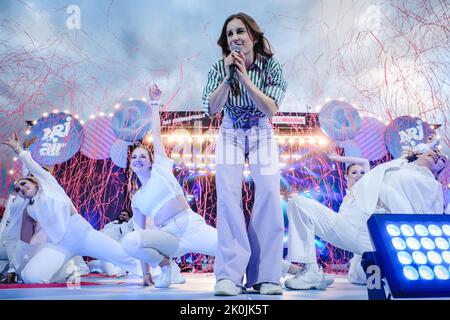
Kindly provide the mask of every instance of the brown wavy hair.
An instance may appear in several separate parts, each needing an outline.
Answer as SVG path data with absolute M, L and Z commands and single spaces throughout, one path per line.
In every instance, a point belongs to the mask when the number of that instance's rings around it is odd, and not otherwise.
M 225 21 L 223 25 L 221 33 L 217 43 L 221 47 L 223 58 L 229 55 L 231 51 L 228 45 L 226 30 L 229 22 L 234 19 L 238 19 L 242 21 L 246 28 L 248 33 L 250 34 L 254 41 L 254 45 L 253 49 L 255 56 L 259 55 L 264 57 L 269 58 L 273 56 L 273 52 L 270 43 L 264 35 L 264 33 L 254 19 L 245 13 L 240 12 L 235 14 L 230 15 Z M 239 83 L 234 79 L 231 85 L 232 94 L 235 96 L 239 95 L 240 93 Z

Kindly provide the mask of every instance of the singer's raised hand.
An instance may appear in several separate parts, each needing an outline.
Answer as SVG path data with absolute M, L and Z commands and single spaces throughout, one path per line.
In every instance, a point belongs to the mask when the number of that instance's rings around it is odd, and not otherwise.
M 232 53 L 230 53 L 226 58 L 225 56 L 224 62 L 226 73 L 226 78 L 229 79 L 230 79 L 231 75 L 231 66 L 236 64 Z
M 249 80 L 246 67 L 245 64 L 246 58 L 244 54 L 240 52 L 232 52 L 233 59 L 234 63 L 236 66 L 236 72 L 238 76 L 240 82 L 244 81 Z

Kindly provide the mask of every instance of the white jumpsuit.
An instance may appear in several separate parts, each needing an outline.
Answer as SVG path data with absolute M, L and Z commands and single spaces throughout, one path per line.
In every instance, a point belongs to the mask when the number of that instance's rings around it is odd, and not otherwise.
M 368 251 L 373 251 L 367 226 L 367 221 L 372 214 L 380 210 L 387 213 L 428 214 L 442 214 L 444 206 L 442 186 L 434 177 L 429 169 L 408 162 L 402 158 L 378 166 L 367 173 L 354 185 L 344 199 L 338 213 L 315 201 L 301 196 L 296 197 L 290 200 L 287 207 L 289 222 L 289 244 L 288 260 L 303 263 L 315 263 L 316 259 L 314 239 L 315 235 L 337 247 L 359 254 Z

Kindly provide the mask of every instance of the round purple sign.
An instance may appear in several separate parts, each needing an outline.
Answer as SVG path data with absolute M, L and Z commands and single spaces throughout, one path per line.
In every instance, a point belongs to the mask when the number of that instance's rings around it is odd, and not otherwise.
M 147 133 L 151 128 L 151 114 L 149 106 L 144 102 L 140 100 L 130 100 L 132 101 L 127 101 L 121 104 L 121 108 L 114 114 L 112 121 L 112 128 L 117 137 L 122 140 L 129 142 L 134 142 L 143 139 Z
M 333 100 L 324 105 L 319 113 L 319 120 L 321 129 L 331 138 L 336 141 L 341 141 L 354 138 L 361 126 L 361 119 L 357 110 L 351 105 L 343 101 Z
M 431 129 L 428 123 L 416 117 L 406 116 L 400 116 L 391 122 L 385 131 L 384 137 L 387 149 L 391 153 L 393 157 L 397 158 L 400 157 L 405 150 L 412 148 L 421 143 L 427 143 L 427 139 L 431 132 Z

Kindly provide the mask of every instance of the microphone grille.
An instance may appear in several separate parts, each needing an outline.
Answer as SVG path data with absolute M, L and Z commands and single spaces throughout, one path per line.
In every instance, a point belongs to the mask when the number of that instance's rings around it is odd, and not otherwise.
M 240 52 L 241 48 L 240 45 L 237 44 L 233 44 L 231 48 L 231 52 L 232 51 Z

